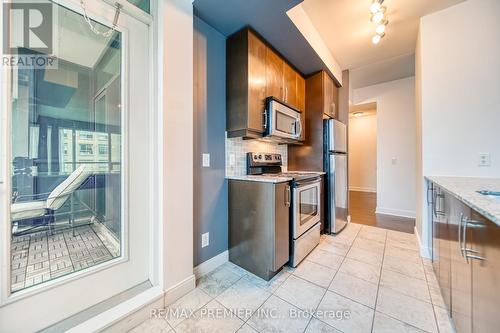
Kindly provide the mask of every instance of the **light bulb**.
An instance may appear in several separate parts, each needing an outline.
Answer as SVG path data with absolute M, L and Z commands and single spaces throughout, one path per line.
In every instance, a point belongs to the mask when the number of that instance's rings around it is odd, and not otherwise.
M 376 33 L 380 35 L 384 34 L 386 29 L 386 23 L 383 23 L 379 24 L 376 28 Z
M 373 0 L 373 1 L 370 7 L 370 12 L 374 14 L 376 13 L 380 10 L 381 6 L 381 1 L 377 0 Z
M 371 20 L 372 22 L 377 24 L 382 22 L 384 19 L 384 17 L 385 15 L 383 11 L 378 11 L 372 15 Z
M 376 45 L 377 44 L 379 43 L 382 37 L 383 36 L 376 34 L 378 35 L 373 36 L 372 39 L 372 43 Z

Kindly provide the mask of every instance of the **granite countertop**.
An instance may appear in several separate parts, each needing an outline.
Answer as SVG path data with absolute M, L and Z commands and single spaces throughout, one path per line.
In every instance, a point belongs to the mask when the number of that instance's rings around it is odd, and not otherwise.
M 236 180 L 251 181 L 258 182 L 275 183 L 279 183 L 292 181 L 294 179 L 291 177 L 269 177 L 258 175 L 260 176 L 247 175 L 244 175 L 240 176 L 227 176 L 226 178 L 230 180 Z
M 500 191 L 500 178 L 486 178 L 464 177 L 432 176 L 426 176 L 427 179 L 443 188 L 460 200 L 493 222 L 500 226 L 500 198 L 490 197 L 478 193 L 476 192 L 482 190 L 495 191 Z

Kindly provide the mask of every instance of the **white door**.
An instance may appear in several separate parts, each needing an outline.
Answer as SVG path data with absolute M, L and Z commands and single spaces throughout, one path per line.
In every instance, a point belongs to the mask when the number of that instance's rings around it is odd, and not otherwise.
M 150 106 L 150 26 L 122 12 L 113 31 L 106 33 L 113 25 L 115 8 L 103 1 L 84 0 L 88 21 L 79 0 L 60 0 L 52 2 L 54 35 L 51 53 L 59 58 L 56 63 L 39 66 L 3 67 L 2 82 L 0 186 L 1 266 L 0 332 L 28 332 L 42 329 L 141 284 L 147 285 L 150 277 L 152 202 L 152 138 L 152 110 Z M 36 39 L 18 45 L 19 58 L 28 55 L 40 57 L 40 48 L 48 46 L 43 32 L 32 30 L 42 43 Z M 10 16 L 10 38 L 19 40 L 20 14 L 26 7 L 12 6 Z

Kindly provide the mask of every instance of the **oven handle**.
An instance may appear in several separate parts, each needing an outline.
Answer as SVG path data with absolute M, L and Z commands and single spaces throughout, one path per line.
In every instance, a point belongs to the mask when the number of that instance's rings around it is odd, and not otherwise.
M 320 183 L 321 181 L 321 177 L 319 176 L 317 177 L 306 180 L 298 181 L 293 182 L 293 187 L 295 188 L 302 187 L 307 185 L 311 185 L 315 183 Z
M 285 191 L 285 205 L 286 207 L 290 207 L 291 205 L 291 190 L 289 185 L 287 185 Z

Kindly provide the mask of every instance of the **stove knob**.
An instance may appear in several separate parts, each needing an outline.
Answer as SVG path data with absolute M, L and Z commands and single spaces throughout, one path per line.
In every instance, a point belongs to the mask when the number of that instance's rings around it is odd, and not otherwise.
M 260 155 L 258 156 L 259 160 L 262 160 L 262 155 Z

